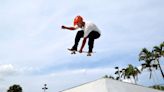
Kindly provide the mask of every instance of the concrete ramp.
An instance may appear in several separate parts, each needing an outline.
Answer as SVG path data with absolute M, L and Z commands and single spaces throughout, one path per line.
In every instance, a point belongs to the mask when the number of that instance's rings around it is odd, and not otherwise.
M 146 87 L 132 84 L 131 83 L 127 83 L 111 79 L 107 78 L 101 78 L 103 79 L 99 79 L 95 81 L 83 84 L 76 87 L 75 87 L 61 91 L 59 92 L 164 92 L 162 91 L 157 90 L 150 88 Z

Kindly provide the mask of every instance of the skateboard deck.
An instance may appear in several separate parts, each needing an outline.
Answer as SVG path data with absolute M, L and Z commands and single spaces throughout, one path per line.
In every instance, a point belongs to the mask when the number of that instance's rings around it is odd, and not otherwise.
M 68 48 L 69 51 L 71 51 L 71 54 L 76 54 L 76 52 L 77 52 L 81 53 L 79 52 L 80 51 L 72 50 Z M 82 53 L 88 53 L 88 51 L 82 51 Z M 94 53 L 96 52 L 91 52 Z M 91 54 L 91 53 L 90 52 L 90 54 Z

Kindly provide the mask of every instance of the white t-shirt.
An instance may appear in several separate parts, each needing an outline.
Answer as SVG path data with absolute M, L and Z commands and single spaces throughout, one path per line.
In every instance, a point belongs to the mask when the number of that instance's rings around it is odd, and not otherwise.
M 85 22 L 85 26 L 80 29 L 84 30 L 84 37 L 87 37 L 88 36 L 90 32 L 95 31 L 99 33 L 100 34 L 101 34 L 100 30 L 98 28 L 94 23 L 90 22 Z

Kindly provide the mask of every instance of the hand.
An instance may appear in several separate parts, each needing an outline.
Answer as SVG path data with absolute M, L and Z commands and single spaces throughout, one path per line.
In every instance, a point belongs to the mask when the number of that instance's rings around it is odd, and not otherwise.
M 63 29 L 67 28 L 66 27 L 62 25 L 61 28 Z

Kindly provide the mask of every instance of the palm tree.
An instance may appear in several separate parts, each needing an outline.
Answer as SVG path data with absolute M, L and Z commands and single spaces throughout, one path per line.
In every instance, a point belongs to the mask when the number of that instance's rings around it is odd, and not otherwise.
M 138 68 L 133 66 L 134 65 L 129 64 L 127 68 L 123 68 L 122 71 L 121 77 L 124 77 L 124 79 L 127 78 L 125 79 L 130 79 L 132 76 L 135 82 L 135 85 L 137 80 L 138 80 L 138 74 L 140 74 L 141 73 L 139 69 Z
M 11 85 L 7 91 L 8 92 L 22 92 L 22 87 L 19 85 L 14 84 L 12 87 Z
M 136 82 L 138 79 L 138 74 L 140 74 L 141 73 L 139 69 L 138 68 L 131 65 L 129 65 L 129 67 L 131 70 L 131 75 L 135 81 L 135 85 L 136 83 Z
M 121 77 L 123 77 L 125 79 L 130 79 L 130 75 L 128 71 L 128 68 L 124 68 L 120 71 L 123 71 L 121 73 Z
M 115 69 L 117 69 L 115 73 L 115 74 L 119 76 L 116 77 L 116 80 L 121 80 L 121 75 L 120 75 L 122 71 L 119 70 L 119 67 L 115 67 Z
M 110 75 L 108 78 L 112 79 L 116 79 L 114 77 Z
M 151 79 L 152 73 L 153 68 L 157 69 L 158 67 L 157 66 L 159 65 L 155 64 L 154 64 L 151 62 L 155 60 L 153 56 L 152 52 L 149 51 L 145 48 L 143 48 L 139 55 L 139 61 L 146 61 L 140 65 L 142 66 L 141 70 L 142 72 L 145 68 L 146 70 L 147 68 L 150 73 L 149 79 Z
M 145 48 L 143 48 L 139 55 L 139 61 L 143 60 L 144 61 L 148 60 L 152 61 L 153 60 L 152 55 L 152 53 Z
M 158 64 L 158 66 L 160 70 L 163 77 L 164 79 L 164 74 L 161 67 L 159 60 L 161 57 L 164 57 L 164 42 L 159 45 L 161 46 L 155 46 L 153 50 L 153 55 Z

